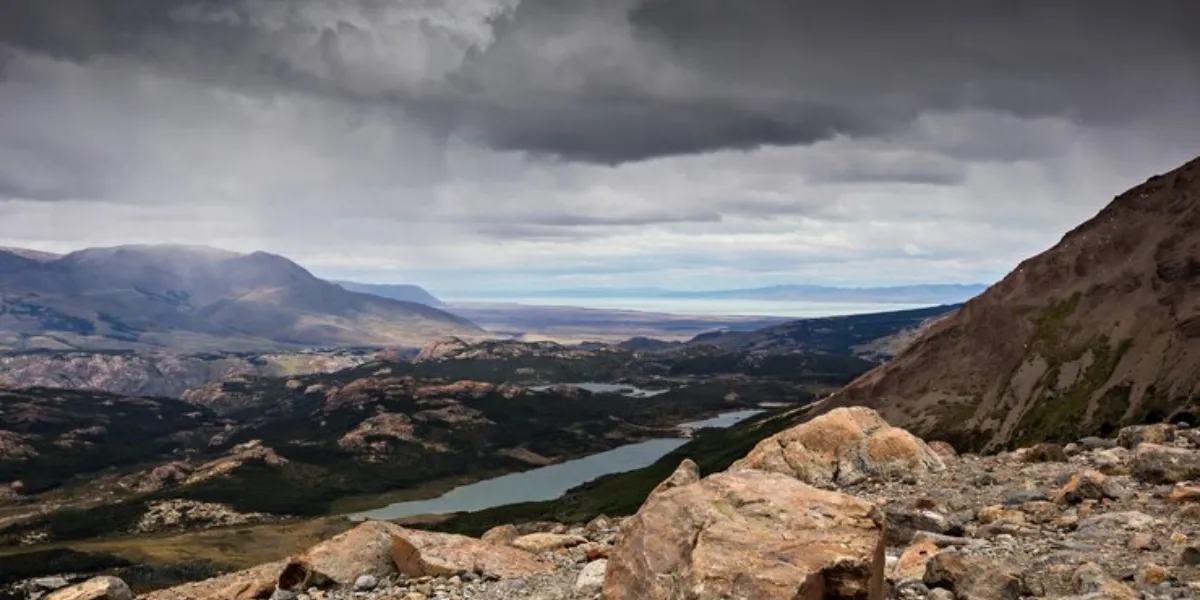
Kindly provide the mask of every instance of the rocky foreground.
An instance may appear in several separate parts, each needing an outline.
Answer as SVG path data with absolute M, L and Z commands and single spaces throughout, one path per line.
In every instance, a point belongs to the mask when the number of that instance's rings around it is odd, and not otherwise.
M 759 600 L 860 599 L 866 600 L 1179 599 L 1200 597 L 1200 431 L 1181 425 L 1150 425 L 1122 429 L 1116 439 L 1086 438 L 1067 445 L 1044 444 L 991 456 L 959 455 L 943 442 L 928 443 L 886 423 L 869 408 L 842 408 L 767 439 L 727 471 L 702 478 L 689 460 L 655 490 L 635 515 L 626 519 L 597 518 L 583 527 L 548 523 L 501 526 L 478 539 L 409 529 L 385 522 L 368 521 L 295 557 L 218 578 L 139 596 L 147 600 L 352 599 L 404 600 L 453 599 Z M 18 588 L 45 600 L 126 600 L 135 596 L 121 580 L 104 576 L 67 587 L 68 579 L 25 581 Z

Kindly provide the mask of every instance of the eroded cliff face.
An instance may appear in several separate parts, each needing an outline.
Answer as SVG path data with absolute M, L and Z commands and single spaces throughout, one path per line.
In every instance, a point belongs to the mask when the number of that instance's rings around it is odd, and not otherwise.
M 856 403 L 875 407 L 891 422 L 927 437 L 951 440 L 963 447 L 988 449 L 1111 431 L 1123 424 L 1191 414 L 1200 408 L 1200 162 L 1199 158 L 1168 174 L 1157 176 L 1118 197 L 1098 215 L 1066 235 L 1058 245 L 1020 264 L 1012 273 L 954 315 L 933 325 L 911 346 L 891 362 L 868 373 L 825 402 L 818 412 Z

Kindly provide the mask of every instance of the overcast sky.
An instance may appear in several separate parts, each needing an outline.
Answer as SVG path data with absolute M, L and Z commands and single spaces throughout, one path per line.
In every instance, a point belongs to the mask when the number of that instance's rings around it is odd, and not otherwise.
M 173 242 L 282 253 L 325 276 L 424 284 L 435 291 L 652 285 L 696 289 L 795 283 L 857 284 L 994 281 L 1027 256 L 1042 250 L 1130 186 L 1200 154 L 1200 8 L 1194 0 L 924 0 L 920 2 L 757 0 L 11 0 L 0 3 L 0 244 L 62 252 L 94 245 Z

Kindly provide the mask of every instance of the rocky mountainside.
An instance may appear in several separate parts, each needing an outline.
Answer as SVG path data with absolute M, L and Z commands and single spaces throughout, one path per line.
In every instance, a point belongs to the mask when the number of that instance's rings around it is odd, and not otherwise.
M 889 420 L 927 436 L 950 440 L 960 447 L 993 449 L 1045 440 L 1067 440 L 1090 433 L 1109 433 L 1124 424 L 1172 418 L 1191 419 L 1200 409 L 1200 163 L 1198 159 L 1123 193 L 1095 217 L 1069 233 L 1056 246 L 1021 263 L 1012 273 L 950 317 L 931 326 L 922 337 L 892 361 L 867 374 L 824 403 L 822 409 L 861 404 L 878 408 Z
M 954 313 L 962 305 L 944 305 L 922 309 L 797 320 L 752 331 L 723 331 L 699 335 L 689 341 L 689 345 L 710 345 L 729 351 L 775 354 L 801 352 L 820 352 L 829 354 L 854 355 L 873 360 L 885 360 L 900 352 L 923 331 L 935 322 Z
M 77 351 L 33 351 L 0 353 L 0 388 L 22 388 L 29 387 L 96 390 L 131 396 L 161 396 L 177 398 L 187 390 L 230 379 L 252 376 L 285 377 L 313 373 L 328 373 L 357 366 L 375 359 L 376 352 L 365 350 L 329 350 L 273 353 L 229 353 L 179 354 L 124 351 L 81 352 Z
M 374 284 L 343 281 L 333 282 L 350 291 L 369 294 L 401 301 L 417 303 L 438 308 L 445 308 L 445 303 L 420 286 L 408 284 Z
M 415 345 L 447 335 L 478 336 L 484 332 L 468 321 L 430 306 L 353 292 L 318 278 L 286 258 L 261 252 L 242 255 L 210 248 L 175 246 L 123 246 L 82 250 L 58 258 L 37 260 L 12 252 L 0 252 L 0 347 L 71 349 L 211 349 L 232 350 L 318 346 Z
M 542 522 L 504 524 L 475 537 L 411 529 L 383 521 L 368 521 L 288 557 L 210 578 L 155 591 L 138 571 L 118 568 L 94 577 L 11 578 L 10 592 L 23 599 L 55 590 L 46 600 L 99 599 L 190 600 L 321 598 L 328 600 L 679 600 L 1035 600 L 1186 600 L 1200 593 L 1200 487 L 1188 482 L 1200 477 L 1200 431 L 1165 424 L 1125 428 L 1114 439 L 1086 438 L 1066 445 L 1044 444 L 989 456 L 959 455 L 945 442 L 927 442 L 889 424 L 868 408 L 841 408 L 770 437 L 726 471 L 704 475 L 686 459 L 626 518 L 601 516 L 573 524 Z M 129 573 L 134 589 L 113 575 Z

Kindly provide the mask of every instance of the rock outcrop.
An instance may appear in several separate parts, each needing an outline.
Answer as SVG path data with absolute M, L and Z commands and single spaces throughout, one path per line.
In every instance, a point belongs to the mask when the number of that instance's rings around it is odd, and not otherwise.
M 911 476 L 945 470 L 943 459 L 923 441 L 905 430 L 892 427 L 873 410 L 861 407 L 838 409 L 763 440 L 744 458 L 734 463 L 730 470 L 754 469 L 787 474 L 812 485 L 825 486 L 853 484 L 870 478 Z
M 840 493 L 817 489 L 786 475 L 748 470 L 717 474 L 690 484 L 669 488 L 651 496 L 625 527 L 624 536 L 610 555 L 603 589 L 605 600 L 650 600 L 743 598 L 747 600 L 791 600 L 797 598 L 833 598 L 883 600 L 884 524 L 882 513 L 872 504 Z
M 1124 425 L 1195 418 L 1200 391 L 1200 255 L 1200 158 L 1171 172 L 1154 177 L 1115 198 L 1100 214 L 1066 234 L 1056 246 L 1019 264 L 1007 277 L 964 305 L 957 313 L 936 323 L 893 360 L 869 372 L 821 404 L 816 411 L 828 411 L 841 406 L 864 405 L 877 408 L 889 422 L 927 438 L 948 440 L 962 448 L 990 451 L 1048 441 L 1068 441 L 1088 435 L 1106 434 Z

